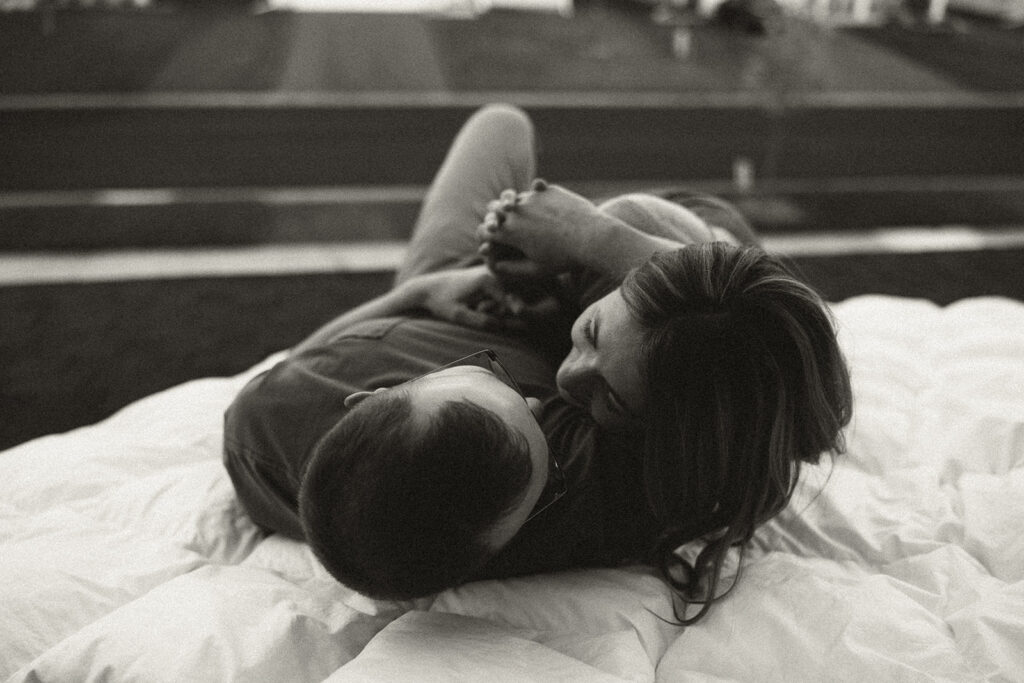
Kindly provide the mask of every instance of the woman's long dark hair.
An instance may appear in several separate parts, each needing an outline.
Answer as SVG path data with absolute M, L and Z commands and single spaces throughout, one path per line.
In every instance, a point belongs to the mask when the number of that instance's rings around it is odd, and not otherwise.
M 842 431 L 851 418 L 852 400 L 848 373 L 827 307 L 815 291 L 795 277 L 781 261 L 755 247 L 735 247 L 722 243 L 708 243 L 657 255 L 627 276 L 621 290 L 630 311 L 645 330 L 642 352 L 644 378 L 649 389 L 644 430 L 644 480 L 649 506 L 662 528 L 653 551 L 653 561 L 681 599 L 674 616 L 686 625 L 703 617 L 718 596 L 719 578 L 730 547 L 747 545 L 757 526 L 781 511 L 790 500 L 803 463 L 816 463 L 824 452 L 841 453 L 845 449 Z M 680 547 L 695 540 L 704 544 L 692 563 L 677 553 Z M 690 603 L 701 604 L 695 616 L 687 616 Z

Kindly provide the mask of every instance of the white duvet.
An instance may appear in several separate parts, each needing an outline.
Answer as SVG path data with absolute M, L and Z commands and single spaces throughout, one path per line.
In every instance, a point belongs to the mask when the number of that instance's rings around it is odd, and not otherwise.
M 487 681 L 1024 681 L 1024 303 L 998 298 L 970 299 L 942 309 L 926 301 L 877 296 L 856 298 L 834 306 L 855 386 L 855 418 L 848 432 L 849 454 L 808 472 L 788 510 L 758 533 L 738 586 L 705 620 L 684 630 L 671 625 L 670 593 L 644 568 L 584 571 L 467 585 L 432 598 L 408 603 L 375 603 L 333 582 L 302 544 L 260 535 L 239 508 L 220 462 L 221 413 L 250 374 L 190 382 L 137 402 L 98 425 L 39 439 L 0 454 L 0 680 L 21 681 Z

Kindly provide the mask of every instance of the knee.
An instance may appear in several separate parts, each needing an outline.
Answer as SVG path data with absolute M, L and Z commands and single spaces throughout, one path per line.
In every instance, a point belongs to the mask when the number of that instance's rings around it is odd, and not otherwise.
M 652 195 L 640 193 L 629 193 L 616 196 L 603 202 L 599 205 L 599 209 L 623 220 L 628 216 L 635 215 L 647 212 L 647 208 L 657 201 L 657 198 Z
M 483 106 L 474 113 L 470 120 L 470 125 L 482 126 L 492 130 L 495 134 L 517 136 L 525 135 L 533 136 L 533 123 L 525 111 L 514 105 L 503 103 L 492 103 Z
M 743 244 L 758 245 L 760 241 L 750 222 L 738 208 L 730 202 L 712 195 L 702 194 L 694 194 L 679 200 L 681 204 L 704 220 L 707 224 L 725 230 Z
M 674 238 L 707 230 L 704 220 L 688 209 L 654 195 L 639 193 L 631 193 L 618 196 L 603 202 L 598 208 L 643 232 L 654 235 Z
M 507 103 L 491 103 L 481 106 L 473 116 L 517 124 L 530 123 L 530 119 L 524 110 L 515 105 Z

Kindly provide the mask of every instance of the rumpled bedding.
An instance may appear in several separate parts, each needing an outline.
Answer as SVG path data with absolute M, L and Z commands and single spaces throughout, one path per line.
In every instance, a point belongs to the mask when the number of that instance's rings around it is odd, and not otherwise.
M 919 299 L 863 295 L 834 305 L 843 348 L 851 365 L 856 404 L 846 455 L 806 469 L 789 508 L 761 529 L 742 560 L 738 585 L 697 626 L 674 626 L 670 591 L 645 567 L 571 572 L 465 585 L 431 598 L 407 602 L 378 602 L 349 591 L 329 577 L 303 544 L 259 533 L 239 507 L 220 461 L 222 412 L 247 379 L 279 355 L 236 377 L 195 380 L 136 402 L 100 424 L 35 440 L 0 454 L 0 681 L 331 681 L 964 681 L 1024 681 L 1024 303 L 1000 298 L 967 299 L 943 308 Z

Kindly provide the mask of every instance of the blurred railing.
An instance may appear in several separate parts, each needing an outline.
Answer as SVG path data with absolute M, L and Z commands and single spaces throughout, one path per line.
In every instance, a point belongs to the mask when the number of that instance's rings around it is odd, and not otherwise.
M 802 22 L 785 33 L 745 34 L 711 20 L 693 28 L 685 47 L 671 24 L 654 25 L 647 11 L 630 16 L 489 14 L 474 22 L 245 12 L 69 11 L 52 6 L 50 33 L 40 36 L 35 13 L 0 12 L 0 37 L 23 50 L 0 59 L 0 252 L 27 274 L 0 284 L 0 445 L 99 419 L 128 401 L 192 377 L 235 372 L 294 342 L 336 312 L 386 288 L 425 188 L 462 120 L 479 104 L 502 99 L 525 106 L 537 122 L 542 174 L 594 197 L 625 190 L 693 187 L 732 197 L 768 236 L 797 253 L 792 237 L 816 236 L 818 250 L 794 257 L 810 279 L 834 299 L 874 290 L 947 300 L 980 292 L 1023 296 L 1024 251 L 1018 238 L 1024 215 L 1024 76 L 1012 67 L 1019 39 L 970 44 L 971 35 L 822 29 Z M 915 232 L 873 232 L 891 226 L 923 226 L 956 253 L 861 253 L 857 245 L 882 245 Z M 975 64 L 951 59 L 945 40 L 978 50 Z M 858 253 L 826 255 L 841 242 Z

